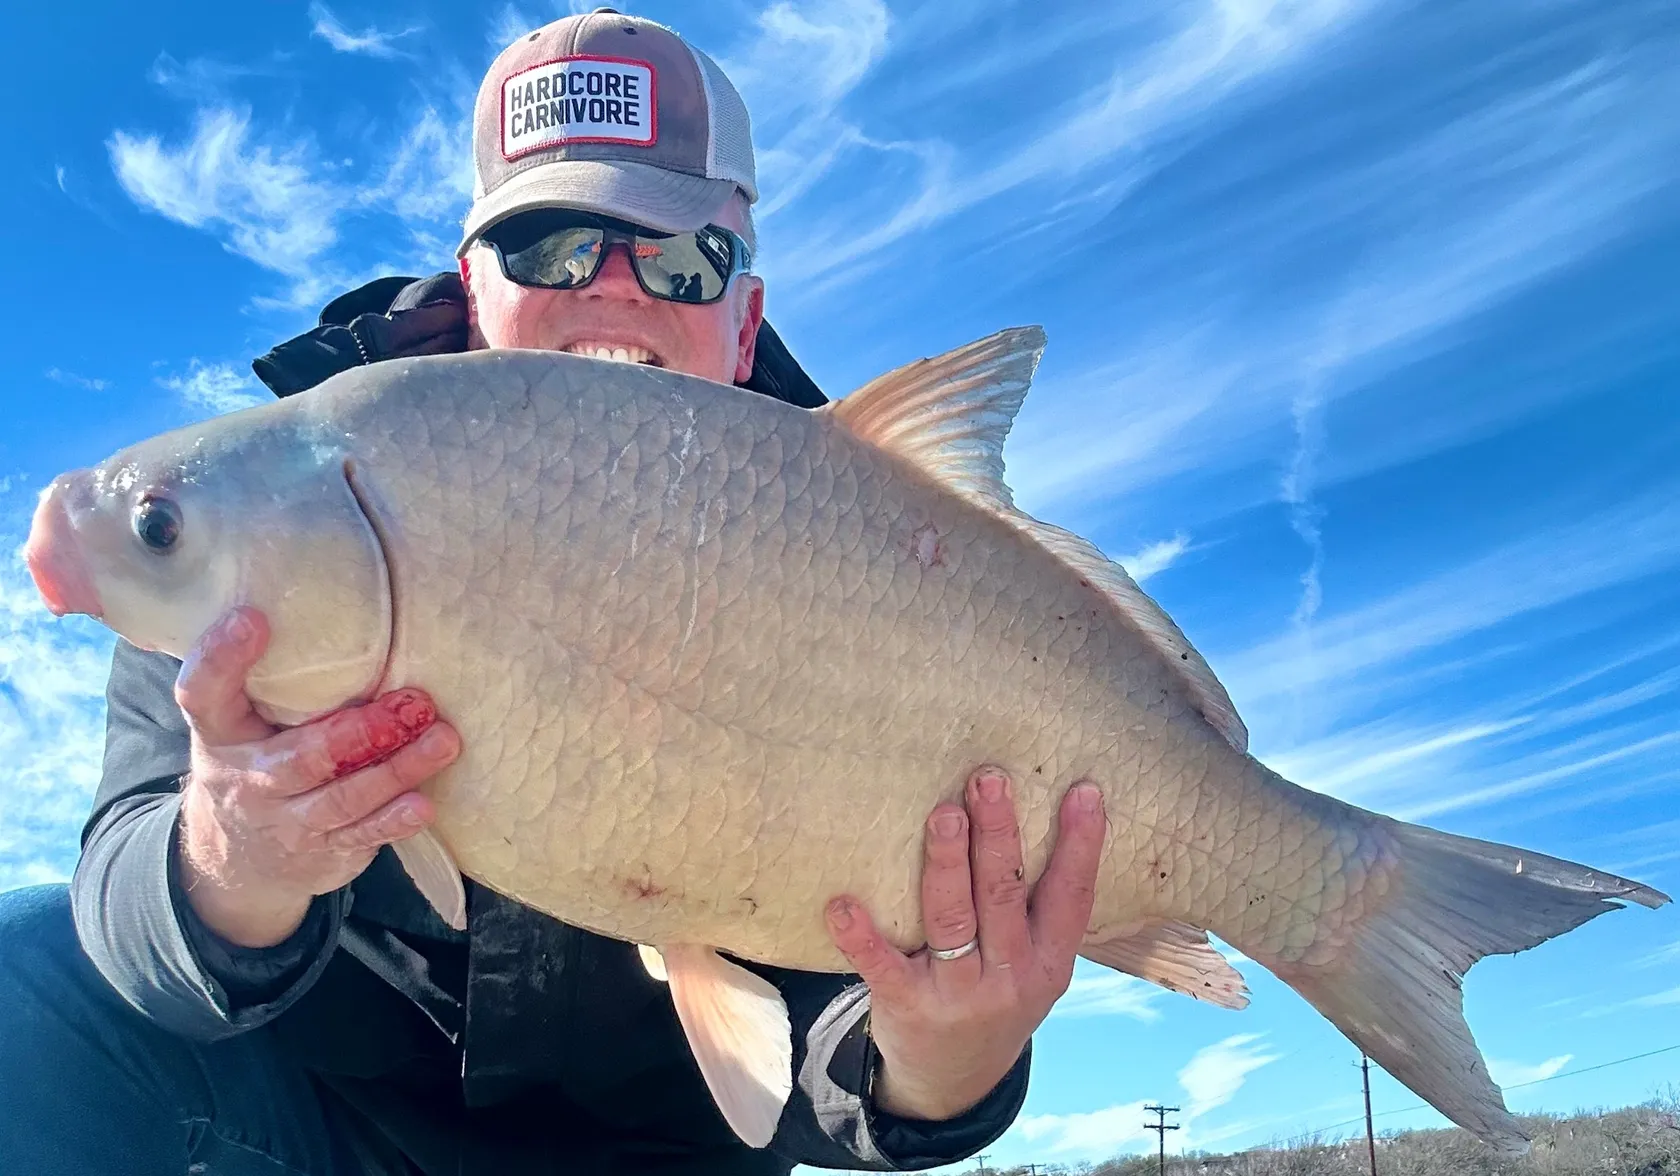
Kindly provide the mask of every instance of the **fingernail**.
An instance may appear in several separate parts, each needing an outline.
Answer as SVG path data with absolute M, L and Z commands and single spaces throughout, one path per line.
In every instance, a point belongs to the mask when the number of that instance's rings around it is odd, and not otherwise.
M 1102 803 L 1102 795 L 1100 791 L 1094 784 L 1083 783 L 1076 786 L 1074 790 L 1075 800 L 1079 810 L 1088 815 L 1093 815 L 1100 811 Z
M 429 726 L 436 718 L 436 710 L 428 699 L 415 690 L 404 689 L 395 692 L 385 698 L 385 704 L 396 719 L 405 729 L 412 733 Z
M 831 923 L 838 929 L 844 930 L 850 927 L 853 921 L 853 913 L 851 905 L 848 901 L 841 899 L 829 904 L 829 915 Z
M 250 640 L 254 633 L 254 626 L 242 611 L 234 611 L 225 619 L 223 631 L 226 637 L 233 642 L 242 644 Z
M 418 748 L 425 754 L 431 756 L 442 756 L 448 752 L 450 744 L 448 735 L 443 729 L 434 727 L 421 737 Z
M 964 829 L 965 821 L 963 814 L 956 812 L 946 812 L 936 817 L 933 822 L 933 831 L 936 837 L 945 840 L 954 840 L 961 836 Z
M 1007 778 L 995 772 L 987 772 L 978 779 L 978 790 L 982 798 L 989 802 L 998 802 L 1005 798 L 1007 786 Z

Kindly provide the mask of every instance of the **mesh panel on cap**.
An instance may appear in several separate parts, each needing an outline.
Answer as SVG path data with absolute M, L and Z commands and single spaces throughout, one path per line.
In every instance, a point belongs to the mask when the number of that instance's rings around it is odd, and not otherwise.
M 756 176 L 748 111 L 738 92 L 717 64 L 701 50 L 689 44 L 690 50 L 699 65 L 708 93 L 710 109 L 710 131 L 708 149 L 707 172 L 710 177 L 733 180 L 744 188 L 752 200 L 757 200 Z

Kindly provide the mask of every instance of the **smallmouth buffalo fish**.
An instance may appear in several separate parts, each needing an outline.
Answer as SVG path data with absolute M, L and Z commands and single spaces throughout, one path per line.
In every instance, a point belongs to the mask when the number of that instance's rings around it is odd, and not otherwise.
M 831 896 L 855 894 L 901 950 L 923 946 L 919 891 L 924 819 L 984 763 L 1011 773 L 1030 881 L 1047 864 L 1062 795 L 1082 778 L 1100 786 L 1110 827 L 1083 957 L 1230 1009 L 1248 1003 L 1243 980 L 1207 939 L 1213 933 L 1280 977 L 1403 1084 L 1486 1142 L 1515 1151 L 1526 1145 L 1463 1020 L 1460 979 L 1478 958 L 1535 946 L 1629 900 L 1655 908 L 1669 899 L 1641 884 L 1557 859 L 1403 823 L 1291 784 L 1246 753 L 1246 730 L 1212 671 L 1165 613 L 1090 542 L 1019 512 L 1003 479 L 1002 448 L 1045 343 L 1038 328 L 1016 328 L 905 366 L 816 411 L 682 373 L 558 353 L 497 350 L 387 362 L 338 374 L 310 391 L 144 440 L 42 492 L 25 556 L 52 611 L 88 613 L 136 645 L 180 656 L 226 609 L 242 602 L 266 612 L 273 636 L 248 690 L 266 718 L 289 725 L 408 684 L 428 691 L 464 739 L 462 756 L 428 786 L 436 823 L 395 848 L 415 883 L 452 926 L 465 926 L 461 874 L 561 920 L 642 946 L 650 970 L 663 976 L 719 1111 L 748 1144 L 767 1143 L 792 1084 L 790 1026 L 777 990 L 735 960 L 844 973 L 822 917 Z

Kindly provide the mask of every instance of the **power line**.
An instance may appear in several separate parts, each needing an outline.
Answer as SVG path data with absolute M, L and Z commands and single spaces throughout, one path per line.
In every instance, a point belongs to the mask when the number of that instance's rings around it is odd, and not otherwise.
M 1569 1077 L 1581 1075 L 1680 1050 L 1680 1042 L 1668 1046 L 1589 1066 L 1563 1071 L 1541 1078 L 1502 1087 L 1503 1091 L 1518 1090 Z M 1368 1059 L 1363 1056 L 1361 1068 L 1365 1071 L 1366 1115 L 1324 1127 L 1298 1133 L 1308 1135 L 1331 1131 L 1365 1122 L 1368 1126 L 1368 1138 L 1374 1138 L 1369 1128 L 1370 1121 L 1375 1118 L 1431 1109 L 1431 1104 L 1422 1103 L 1371 1114 L 1369 1107 Z M 1166 1131 L 1181 1129 L 1178 1124 L 1165 1124 L 1165 1115 L 1180 1111 L 1178 1107 L 1148 1105 L 1143 1109 L 1157 1116 L 1157 1123 L 1144 1123 L 1145 1129 L 1157 1132 L 1160 1138 L 1159 1163 L 1164 1175 L 1164 1141 Z M 1373 1174 L 1375 1170 L 1374 1141 L 1371 1158 Z M 978 1157 L 983 1173 L 985 1155 Z M 1028 1166 L 1036 1174 L 1036 1165 Z
M 1680 1042 L 1672 1045 L 1638 1054 L 1572 1070 L 1561 1071 L 1546 1077 L 1502 1087 L 1503 1091 L 1517 1090 L 1565 1078 L 1593 1072 L 1674 1051 L 1680 1049 Z M 1422 1110 L 1432 1109 L 1429 1103 L 1420 1103 L 1414 1105 L 1375 1113 L 1375 1117 L 1382 1117 Z M 1314 1134 L 1331 1131 L 1363 1122 L 1363 1118 L 1355 1118 L 1332 1125 L 1307 1131 L 1300 1134 Z

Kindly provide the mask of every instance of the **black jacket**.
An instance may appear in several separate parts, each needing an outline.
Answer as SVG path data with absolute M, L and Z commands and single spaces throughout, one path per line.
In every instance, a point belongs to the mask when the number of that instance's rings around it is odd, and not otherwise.
M 664 987 L 646 975 L 633 946 L 561 923 L 468 882 L 469 920 L 465 934 L 448 929 L 418 894 L 388 847 L 350 886 L 316 900 L 304 925 L 287 943 L 261 950 L 237 948 L 208 931 L 184 902 L 171 866 L 190 736 L 172 693 L 179 661 L 119 641 L 113 656 L 103 774 L 71 891 L 79 936 L 98 970 L 138 1010 L 176 1033 L 204 1042 L 251 1030 L 266 1033 L 311 1071 L 361 1141 L 371 1171 L 432 1176 L 521 1172 L 640 1173 L 787 1173 L 793 1165 L 884 1170 L 926 1167 L 967 1158 L 994 1141 L 1017 1115 L 1025 1094 L 1030 1050 L 982 1105 L 956 1120 L 937 1124 L 901 1120 L 873 1109 L 866 1093 L 877 1058 L 867 1035 L 868 993 L 855 977 L 794 972 L 748 964 L 784 992 L 794 1029 L 795 1090 L 770 1147 L 750 1150 L 732 1134 L 711 1100 Z M 430 279 L 382 279 L 329 304 L 318 328 L 275 349 L 252 365 L 271 389 L 287 396 L 350 366 L 399 355 L 464 350 L 465 321 L 458 277 L 444 273 Z M 824 399 L 766 324 L 749 388 L 811 408 Z

